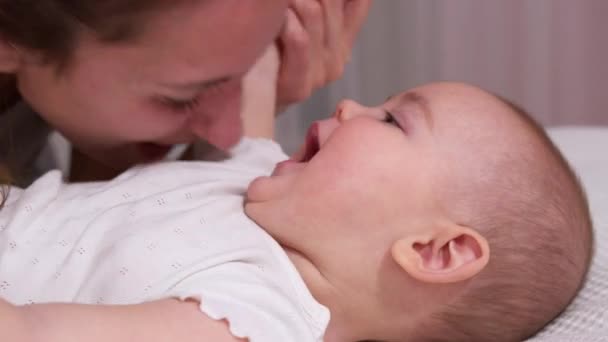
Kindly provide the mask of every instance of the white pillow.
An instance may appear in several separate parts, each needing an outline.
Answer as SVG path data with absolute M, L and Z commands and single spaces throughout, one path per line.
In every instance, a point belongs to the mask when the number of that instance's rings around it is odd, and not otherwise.
M 585 342 L 608 341 L 608 165 L 608 127 L 595 128 L 589 127 L 565 127 L 548 129 L 549 134 L 581 178 L 589 199 L 594 223 L 595 239 L 595 251 L 589 275 L 585 285 L 574 301 L 565 312 L 536 336 L 527 341 L 532 342 Z M 559 282 L 559 275 L 555 274 L 555 280 Z

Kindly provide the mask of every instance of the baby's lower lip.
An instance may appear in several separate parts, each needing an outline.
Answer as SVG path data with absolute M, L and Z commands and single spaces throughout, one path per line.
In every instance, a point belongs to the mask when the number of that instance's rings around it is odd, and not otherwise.
M 301 169 L 304 165 L 304 163 L 301 163 L 292 159 L 288 159 L 277 164 L 274 169 L 272 175 L 272 176 L 276 176 L 281 175 L 292 172 L 292 171 Z

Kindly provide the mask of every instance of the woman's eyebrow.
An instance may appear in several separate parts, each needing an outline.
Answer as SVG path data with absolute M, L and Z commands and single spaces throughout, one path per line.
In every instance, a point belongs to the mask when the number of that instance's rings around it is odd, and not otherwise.
M 434 119 L 433 114 L 430 108 L 428 99 L 421 94 L 414 91 L 410 91 L 400 95 L 397 100 L 397 105 L 400 105 L 408 103 L 413 103 L 419 107 L 422 112 L 428 127 L 432 129 L 434 125 Z M 388 97 L 386 101 L 389 101 L 395 98 L 395 95 Z

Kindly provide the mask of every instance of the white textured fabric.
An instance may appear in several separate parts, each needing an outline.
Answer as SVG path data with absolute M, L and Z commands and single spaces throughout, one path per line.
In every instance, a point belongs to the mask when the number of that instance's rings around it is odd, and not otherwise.
M 242 208 L 243 195 L 249 182 L 256 177 L 270 173 L 276 162 L 286 158 L 277 144 L 267 140 L 245 140 L 233 151 L 234 157 L 224 162 L 174 162 L 136 168 L 110 182 L 68 185 L 63 183 L 59 172 L 50 172 L 24 191 L 16 190 L 10 194 L 7 207 L 0 211 L 0 296 L 16 304 L 51 302 L 66 302 L 112 304 L 127 304 L 172 297 L 199 299 L 203 312 L 215 319 L 227 318 L 233 335 L 257 342 L 280 341 L 321 341 L 329 319 L 329 311 L 314 300 L 297 271 L 281 247 L 267 234 L 244 215 Z
M 559 317 L 534 338 L 527 340 L 531 342 L 591 342 L 608 341 L 608 152 L 608 128 L 595 128 L 570 127 L 549 129 L 549 133 L 579 175 L 586 189 L 590 204 L 594 223 L 595 241 L 595 251 L 589 275 L 585 285 L 570 307 Z M 556 281 L 560 276 L 555 274 Z

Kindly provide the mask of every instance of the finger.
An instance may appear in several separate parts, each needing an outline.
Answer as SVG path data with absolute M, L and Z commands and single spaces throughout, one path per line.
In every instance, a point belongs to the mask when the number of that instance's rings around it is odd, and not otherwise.
M 287 9 L 286 22 L 279 40 L 279 45 L 281 56 L 281 64 L 279 73 L 278 86 L 279 92 L 278 105 L 282 106 L 305 99 L 310 95 L 312 87 L 308 71 L 310 67 L 311 61 L 309 54 L 309 37 L 298 17 L 292 9 Z
M 319 0 L 293 0 L 292 4 L 293 8 L 301 23 L 304 29 L 308 33 L 309 47 L 309 55 L 310 61 L 308 70 L 301 70 L 301 72 L 306 72 L 310 78 L 310 84 L 312 88 L 317 88 L 326 83 L 326 70 L 328 62 L 326 52 L 325 43 L 327 35 L 327 27 L 324 12 L 324 8 Z
M 370 9 L 372 2 L 371 0 L 346 0 L 344 11 L 345 42 L 349 51 L 352 49 L 358 33 L 366 19 Z
M 342 34 L 344 26 L 344 12 L 345 0 L 318 0 L 322 4 L 326 34 L 325 47 L 335 47 L 340 45 L 342 40 Z
M 314 88 L 318 88 L 334 80 L 339 71 L 341 65 L 343 52 L 341 40 L 342 32 L 342 10 L 344 0 L 302 0 L 310 4 L 314 3 L 320 10 L 314 14 L 318 17 L 314 24 L 323 28 L 323 35 L 311 37 L 314 42 L 311 49 L 312 65 L 310 72 L 313 79 L 312 83 Z
M 322 43 L 325 35 L 325 26 L 323 13 L 323 9 L 318 0 L 292 0 L 292 8 L 304 29 L 308 32 L 310 41 Z
M 345 65 L 346 57 L 350 52 L 344 41 L 344 5 L 344 0 L 324 0 L 327 4 L 326 17 L 326 21 L 329 25 L 328 30 L 328 34 L 330 37 L 327 53 L 331 55 L 328 56 L 331 62 L 329 62 L 326 82 L 332 82 L 339 78 L 343 74 Z

